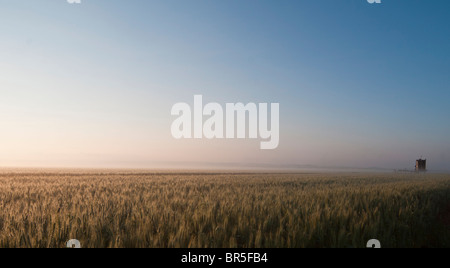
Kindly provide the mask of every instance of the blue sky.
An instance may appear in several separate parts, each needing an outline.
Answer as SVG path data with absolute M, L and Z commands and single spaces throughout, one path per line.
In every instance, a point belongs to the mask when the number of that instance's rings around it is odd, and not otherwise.
M 450 108 L 448 104 L 450 99 L 450 1 L 384 0 L 382 4 L 372 5 L 363 0 L 242 1 L 232 0 L 151 1 L 83 0 L 81 4 L 69 4 L 63 0 L 2 0 L 0 12 L 0 123 L 2 127 L 0 134 L 0 166 L 72 166 L 157 167 L 163 163 L 197 162 L 274 164 L 361 167 L 412 168 L 417 157 L 427 157 L 432 170 L 448 170 L 450 159 Z M 192 103 L 194 94 L 202 94 L 207 102 L 279 102 L 281 109 L 280 148 L 269 152 L 259 150 L 257 140 L 174 140 L 170 134 L 170 125 L 174 119 L 170 114 L 171 106 L 179 101 Z

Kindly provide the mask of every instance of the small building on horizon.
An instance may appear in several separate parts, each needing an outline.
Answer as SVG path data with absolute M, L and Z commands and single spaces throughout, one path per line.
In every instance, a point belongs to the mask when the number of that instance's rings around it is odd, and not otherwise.
M 425 159 L 419 159 L 417 160 L 416 161 L 416 166 L 415 168 L 416 172 L 422 172 L 427 170 L 427 160 Z

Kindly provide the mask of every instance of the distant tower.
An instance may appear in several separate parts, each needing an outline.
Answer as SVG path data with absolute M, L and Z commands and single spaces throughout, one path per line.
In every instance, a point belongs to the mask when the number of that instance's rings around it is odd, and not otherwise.
M 421 159 L 416 160 L 416 172 L 422 172 L 427 170 L 426 165 L 427 160 L 425 159 L 419 158 Z

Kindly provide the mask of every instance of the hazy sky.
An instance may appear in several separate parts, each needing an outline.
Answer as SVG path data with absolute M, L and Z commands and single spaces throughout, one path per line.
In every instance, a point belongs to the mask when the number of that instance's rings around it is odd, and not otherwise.
M 69 4 L 64 0 L 0 0 L 0 166 L 161 167 L 172 161 L 175 167 L 183 162 L 234 163 L 400 168 L 413 168 L 415 159 L 422 155 L 429 159 L 429 168 L 433 170 L 450 170 L 450 1 L 436 0 L 384 0 L 378 5 L 368 4 L 366 0 L 225 0 L 159 0 L 82 0 L 82 4 Z M 205 102 L 257 102 L 280 103 L 280 147 L 271 151 L 260 151 L 258 140 L 176 140 L 171 136 L 170 127 L 175 118 L 170 113 L 172 105 L 178 102 L 193 103 L 194 94 L 202 94 Z

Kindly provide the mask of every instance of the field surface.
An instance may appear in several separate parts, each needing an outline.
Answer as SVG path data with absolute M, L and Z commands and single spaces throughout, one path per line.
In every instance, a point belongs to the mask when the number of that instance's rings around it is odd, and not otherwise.
M 0 247 L 64 247 L 68 239 L 78 239 L 84 247 L 182 247 L 205 248 L 228 247 L 236 248 L 293 247 L 365 247 L 368 240 L 375 238 L 381 241 L 383 247 L 450 247 L 450 175 L 425 174 L 328 174 L 194 173 L 125 171 L 13 171 L 3 170 L 0 174 Z

